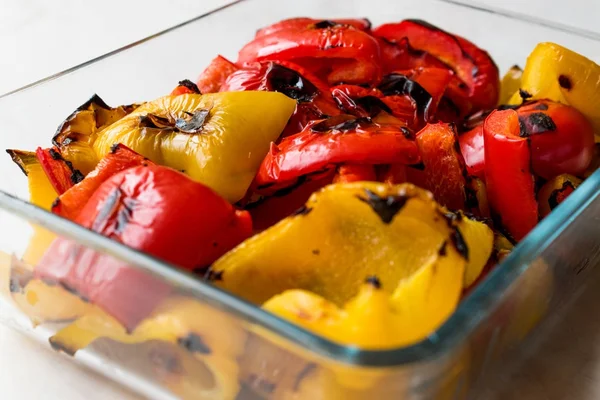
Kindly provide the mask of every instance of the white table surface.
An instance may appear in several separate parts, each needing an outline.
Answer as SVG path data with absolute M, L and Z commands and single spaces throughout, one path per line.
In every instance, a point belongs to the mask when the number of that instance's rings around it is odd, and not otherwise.
M 0 95 L 125 45 L 224 4 L 226 0 L 174 0 L 169 2 L 158 0 L 105 0 L 98 2 L 71 0 L 0 0 Z M 531 358 L 520 371 L 499 380 L 498 385 L 486 394 L 486 399 L 545 399 L 549 400 L 572 399 L 579 400 L 600 398 L 600 341 L 600 324 L 595 312 L 596 306 L 600 300 L 600 291 L 593 287 L 574 307 L 574 311 L 560 328 L 553 333 L 538 355 Z M 23 399 L 74 400 L 135 399 L 139 398 L 95 373 L 80 368 L 64 356 L 51 352 L 8 327 L 0 324 L 0 400 Z M 596 0 L 572 0 L 568 2 L 557 0 L 455 0 L 483 4 L 506 11 L 527 14 L 578 29 L 583 29 L 600 34 L 600 2 Z

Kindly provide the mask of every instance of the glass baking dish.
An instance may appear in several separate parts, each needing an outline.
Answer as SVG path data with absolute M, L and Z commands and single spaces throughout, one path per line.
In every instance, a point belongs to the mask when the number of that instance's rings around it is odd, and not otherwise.
M 367 351 L 337 344 L 319 337 L 151 257 L 121 245 L 27 203 L 28 193 L 26 180 L 6 155 L 0 162 L 0 248 L 0 320 L 72 356 L 76 347 L 83 347 L 72 358 L 151 398 L 237 399 L 351 399 L 355 398 L 460 399 L 472 394 L 478 380 L 548 316 L 554 316 L 596 275 L 600 258 L 600 170 L 595 173 L 531 233 L 462 303 L 450 319 L 428 338 L 413 346 L 385 351 Z M 126 104 L 167 94 L 180 79 L 193 78 L 218 53 L 235 60 L 237 51 L 262 26 L 284 18 L 296 16 L 333 17 L 368 16 L 374 24 L 417 17 L 471 39 L 491 53 L 503 71 L 515 63 L 521 63 L 538 42 L 553 41 L 593 58 L 600 42 L 522 18 L 516 19 L 439 0 L 411 0 L 400 3 L 391 0 L 282 2 L 277 0 L 246 0 L 233 3 L 147 40 L 0 98 L 0 148 L 32 149 L 46 144 L 61 121 L 95 92 L 111 105 Z M 137 306 L 156 287 L 170 291 L 170 295 L 144 323 L 147 329 L 141 334 L 121 329 L 97 308 L 59 286 L 32 287 L 31 270 L 52 239 L 58 236 L 75 242 L 95 256 L 108 257 L 138 270 L 155 284 L 121 294 Z M 539 329 L 531 337 L 542 337 Z

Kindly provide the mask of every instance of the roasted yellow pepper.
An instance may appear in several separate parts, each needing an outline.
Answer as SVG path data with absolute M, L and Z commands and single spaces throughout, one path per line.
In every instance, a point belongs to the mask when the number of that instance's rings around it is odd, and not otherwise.
M 518 65 L 513 65 L 507 72 L 504 76 L 501 81 L 500 90 L 500 96 L 499 103 L 500 105 L 508 103 L 513 95 L 518 92 L 521 86 L 521 82 L 523 71 Z
M 582 180 L 574 176 L 567 174 L 562 174 L 546 182 L 540 189 L 538 195 L 539 213 L 541 217 L 547 216 L 550 212 L 567 198 L 582 182 Z
M 217 93 L 203 95 L 193 94 L 166 96 L 144 104 L 105 129 L 92 132 L 89 136 L 79 135 L 73 138 L 66 134 L 57 141 L 62 152 L 78 168 L 82 165 L 88 170 L 91 159 L 97 160 L 107 154 L 115 143 L 121 143 L 157 163 L 182 171 L 195 180 L 205 184 L 231 202 L 236 202 L 244 196 L 261 162 L 268 151 L 270 143 L 278 138 L 295 108 L 297 102 L 279 92 L 245 92 Z M 80 146 L 73 150 L 68 150 L 74 146 Z
M 539 43 L 528 58 L 522 76 L 520 89 L 533 99 L 549 99 L 573 106 L 586 116 L 593 125 L 596 135 L 597 141 L 600 140 L 600 65 L 579 54 L 554 43 Z M 509 104 L 520 104 L 523 98 L 518 90 L 512 97 Z
M 58 195 L 43 170 L 36 156 L 35 152 L 31 152 L 18 150 L 6 150 L 12 159 L 21 169 L 27 177 L 30 196 L 30 202 L 39 207 L 50 210 L 52 204 Z
M 492 251 L 493 236 L 490 229 L 483 224 L 449 212 L 434 201 L 430 193 L 409 184 L 393 186 L 377 183 L 360 182 L 331 185 L 314 194 L 300 211 L 269 229 L 249 239 L 213 264 L 207 275 L 217 285 L 260 305 L 273 296 L 290 289 L 303 289 L 332 302 L 327 308 L 332 311 L 336 305 L 341 306 L 355 297 L 366 276 L 377 276 L 386 295 L 408 291 L 415 300 L 417 294 L 430 289 L 442 274 L 438 273 L 426 278 L 428 271 L 438 270 L 429 266 L 452 260 L 449 275 L 442 286 L 448 289 L 447 302 L 453 308 L 466 281 L 470 282 L 477 276 L 487 261 Z

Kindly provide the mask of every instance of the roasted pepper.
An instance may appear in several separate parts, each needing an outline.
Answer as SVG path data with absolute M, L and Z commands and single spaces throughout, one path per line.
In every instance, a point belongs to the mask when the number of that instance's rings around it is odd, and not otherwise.
M 290 62 L 282 61 L 270 62 L 252 63 L 230 75 L 221 87 L 221 91 L 243 91 L 252 90 L 280 92 L 297 101 L 297 107 L 286 127 L 283 137 L 302 131 L 309 121 L 341 114 L 333 100 L 327 84 L 303 68 Z
M 117 144 L 111 148 L 111 152 L 100 161 L 94 170 L 87 175 L 83 180 L 72 187 L 65 192 L 52 203 L 52 212 L 74 221 L 87 202 L 99 186 L 104 182 L 117 173 L 136 166 L 153 164 L 152 162 L 135 152 L 121 144 Z
M 359 19 L 336 19 L 324 20 L 301 17 L 297 17 L 295 18 L 286 19 L 260 29 L 256 32 L 256 37 L 259 37 L 268 35 L 285 30 L 303 30 L 316 26 L 327 27 L 325 26 L 345 25 L 349 25 L 357 29 L 368 32 L 371 27 L 371 23 L 367 18 Z
M 424 291 L 428 286 L 423 281 L 409 279 L 440 254 L 447 260 L 451 260 L 456 273 L 454 280 L 446 282 L 449 288 L 455 285 L 461 290 L 466 269 L 480 270 L 491 253 L 492 239 L 465 227 L 466 218 L 460 218 L 437 205 L 430 194 L 409 184 L 394 186 L 379 183 L 357 182 L 331 185 L 314 194 L 303 208 L 274 226 L 249 239 L 217 261 L 209 269 L 205 277 L 215 284 L 257 304 L 261 304 L 273 296 L 289 289 L 301 289 L 310 291 L 338 305 L 343 304 L 355 296 L 366 275 L 376 275 L 389 295 L 403 281 L 416 282 Z M 488 250 L 487 257 L 476 254 L 473 245 Z M 490 229 L 480 223 L 471 221 L 485 231 Z M 351 264 L 354 268 L 345 268 Z
M 41 165 L 35 152 L 30 152 L 18 150 L 7 150 L 7 152 L 27 177 L 30 196 L 30 202 L 49 211 L 52 204 L 58 195 Z
M 499 217 L 501 225 L 505 227 L 515 240 L 520 240 L 538 223 L 538 207 L 535 195 L 535 181 L 531 169 L 531 156 L 529 138 L 520 136 L 520 126 L 518 114 L 513 109 L 494 111 L 487 117 L 484 124 L 485 174 L 488 197 L 491 210 Z
M 545 183 L 540 189 L 538 193 L 539 214 L 542 218 L 546 216 L 569 196 L 582 183 L 581 179 L 567 174 L 563 174 L 552 179 Z
M 198 87 L 195 83 L 187 79 L 186 79 L 179 82 L 177 87 L 170 93 L 170 95 L 175 96 L 183 94 L 201 94 L 201 92 Z
M 208 188 L 167 167 L 148 165 L 128 169 L 111 177 L 99 186 L 75 220 L 80 225 L 141 251 L 145 252 L 188 270 L 206 267 L 221 255 L 251 235 L 252 229 L 250 218 L 247 212 L 237 211 L 223 199 Z M 171 289 L 167 283 L 107 255 L 98 253 L 65 238 L 59 238 L 52 245 L 35 270 L 35 276 L 49 282 L 58 283 L 102 308 L 130 329 L 149 314 Z
M 423 169 L 409 168 L 408 173 L 408 181 L 431 191 L 438 202 L 453 210 L 464 209 L 466 197 L 465 188 L 466 183 L 464 162 L 458 148 L 458 139 L 454 125 L 443 123 L 429 124 L 423 129 L 417 133 L 416 141 L 422 161 Z
M 418 20 L 406 20 L 399 23 L 383 24 L 372 31 L 374 35 L 385 39 L 390 42 L 400 42 L 407 39 L 410 46 L 414 49 L 427 52 L 447 65 L 455 71 L 460 83 L 451 87 L 457 94 L 448 93 L 452 99 L 463 96 L 469 100 L 471 107 L 461 110 L 463 115 L 479 110 L 493 108 L 497 103 L 499 95 L 499 74 L 498 69 L 489 55 L 484 51 L 462 37 L 448 33 L 424 21 Z M 440 63 L 436 63 L 433 67 L 437 67 Z
M 137 108 L 138 104 L 113 108 L 107 105 L 98 95 L 94 95 L 86 102 L 80 106 L 62 122 L 53 138 L 53 143 L 58 149 L 63 159 L 72 163 L 73 167 L 85 175 L 94 169 L 98 161 L 98 157 L 93 150 L 92 146 L 98 132 L 127 115 Z
M 485 156 L 484 147 L 483 124 L 482 122 L 481 124 L 464 133 L 460 134 L 458 138 L 461 153 L 463 157 L 468 175 L 477 177 L 481 179 L 485 179 Z
M 521 82 L 523 71 L 518 65 L 513 65 L 507 72 L 502 79 L 500 87 L 500 95 L 499 104 L 501 105 L 508 104 L 513 95 L 518 92 L 521 86 Z
M 45 149 L 39 148 L 36 151 L 36 156 L 40 165 L 54 189 L 57 193 L 61 194 L 65 192 L 84 178 L 83 174 L 78 170 L 74 168 L 71 162 L 65 160 L 56 148 Z
M 201 73 L 196 82 L 197 87 L 201 93 L 205 94 L 208 93 L 214 93 L 218 92 L 228 76 L 237 71 L 238 67 L 233 63 L 220 55 L 213 59 L 207 68 Z
M 130 114 L 100 132 L 94 132 L 86 138 L 81 135 L 74 141 L 63 140 L 61 149 L 68 149 L 77 143 L 86 142 L 93 152 L 96 161 L 110 152 L 114 143 L 121 143 L 158 164 L 164 165 L 183 171 L 193 179 L 208 186 L 232 203 L 241 199 L 246 192 L 261 162 L 268 150 L 270 143 L 278 138 L 295 108 L 295 101 L 279 93 L 261 92 L 237 92 L 201 95 L 191 94 L 167 96 L 143 105 Z M 62 138 L 69 139 L 69 135 Z
M 349 25 L 345 25 L 324 23 L 325 24 L 314 24 L 304 29 L 287 29 L 259 36 L 242 48 L 239 53 L 238 64 L 243 64 L 256 61 L 281 60 L 293 61 L 309 70 L 331 85 L 337 84 L 341 82 L 355 84 L 372 83 L 377 82 L 380 76 L 379 57 L 379 47 L 376 39 L 368 34 Z
M 381 164 L 400 163 L 413 164 L 419 162 L 419 156 L 415 142 L 407 137 L 407 130 L 398 125 L 378 124 L 374 122 L 369 118 L 359 118 L 343 115 L 325 120 L 316 121 L 308 125 L 305 130 L 295 135 L 287 137 L 277 145 L 273 144 L 270 151 L 264 160 L 256 177 L 255 183 L 258 187 L 293 182 L 301 176 L 321 171 L 337 164 L 351 163 L 364 164 Z
M 592 123 L 596 136 L 596 141 L 600 140 L 600 66 L 591 60 L 581 55 L 554 43 L 547 42 L 538 44 L 529 56 L 523 72 L 520 88 L 528 94 L 533 99 L 549 99 L 573 106 L 584 115 Z M 516 91 L 510 101 L 511 104 L 519 104 L 522 102 L 520 92 Z

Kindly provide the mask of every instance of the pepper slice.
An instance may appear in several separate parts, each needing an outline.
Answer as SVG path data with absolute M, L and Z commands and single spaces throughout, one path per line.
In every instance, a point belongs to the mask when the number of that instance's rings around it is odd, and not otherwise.
M 539 43 L 528 57 L 521 80 L 520 88 L 534 99 L 548 99 L 573 106 L 579 111 L 592 123 L 596 136 L 596 141 L 600 141 L 600 65 L 581 55 L 555 43 L 545 42 L 547 43 Z M 509 102 L 513 104 L 520 104 L 522 100 L 517 90 Z
M 209 188 L 191 180 L 181 173 L 166 167 L 147 165 L 128 169 L 113 176 L 103 183 L 94 193 L 75 221 L 85 227 L 124 244 L 162 259 L 188 270 L 205 267 L 231 248 L 251 235 L 252 229 L 250 217 L 246 211 L 237 211 Z M 101 254 L 67 239 L 59 238 L 50 247 L 35 271 L 35 277 L 45 281 L 59 284 L 102 308 L 130 329 L 143 319 L 170 290 L 170 286 L 161 280 L 105 254 Z
M 481 179 L 485 179 L 485 155 L 484 148 L 483 125 L 482 123 L 474 128 L 460 135 L 458 138 L 461 153 L 465 162 L 468 175 L 477 177 Z
M 251 90 L 280 92 L 297 101 L 296 110 L 290 119 L 282 136 L 284 137 L 302 131 L 309 121 L 341 114 L 330 94 L 328 86 L 313 74 L 300 66 L 286 61 L 268 62 L 252 63 L 231 74 L 220 88 L 221 92 L 234 91 L 246 91 Z
M 56 148 L 43 149 L 39 147 L 36 151 L 36 156 L 42 168 L 56 192 L 60 194 L 64 193 L 74 185 L 80 182 L 83 178 L 83 174 L 78 170 L 74 169 L 72 163 L 65 160 Z
M 430 124 L 416 134 L 416 142 L 421 156 L 424 169 L 420 170 L 408 168 L 408 181 L 431 191 L 438 202 L 453 210 L 465 209 L 465 188 L 466 184 L 464 162 L 458 150 L 458 138 L 453 125 L 444 123 Z
M 243 198 L 272 142 L 279 137 L 296 106 L 296 102 L 280 93 L 247 91 L 207 94 L 203 95 L 187 94 L 176 96 L 167 96 L 146 104 L 94 136 L 93 147 L 98 158 L 108 154 L 115 143 L 121 143 L 158 164 L 165 165 L 184 172 L 191 178 L 208 186 L 232 203 Z
M 470 234 L 476 230 L 463 230 L 463 220 L 452 216 L 445 217 L 448 211 L 435 203 L 430 193 L 409 184 L 393 186 L 369 181 L 331 185 L 314 194 L 299 212 L 265 231 L 249 239 L 213 264 L 206 276 L 213 283 L 259 305 L 273 296 L 289 289 L 309 290 L 336 304 L 342 304 L 354 297 L 367 274 L 378 276 L 385 290 L 391 293 L 404 279 L 408 279 L 434 257 L 446 254 L 456 272 L 460 292 L 468 259 L 484 265 L 486 261 L 471 253 L 470 248 L 476 245 L 492 250 L 492 235 Z M 485 230 L 490 230 L 484 224 L 474 221 Z M 355 268 L 344 268 L 354 262 Z M 482 265 L 472 265 L 475 270 Z
M 177 87 L 170 93 L 171 96 L 175 96 L 183 94 L 201 94 L 201 92 L 197 85 L 189 80 L 186 79 L 179 82 Z
M 153 164 L 152 162 L 132 150 L 121 144 L 117 144 L 112 148 L 110 153 L 101 160 L 93 171 L 89 174 L 80 182 L 65 192 L 56 200 L 52 206 L 52 212 L 63 217 L 74 220 L 84 207 L 97 188 L 104 182 L 117 173 L 136 166 Z
M 317 26 L 324 27 L 340 25 L 349 25 L 359 30 L 365 31 L 369 31 L 371 27 L 371 23 L 367 18 L 359 19 L 328 19 L 324 20 L 302 17 L 297 17 L 283 20 L 258 30 L 255 37 L 259 37 L 268 35 L 285 30 L 302 30 Z
M 35 152 L 31 152 L 18 150 L 6 150 L 13 160 L 27 177 L 30 196 L 30 202 L 39 207 L 50 210 L 52 204 L 58 195 L 39 161 Z
M 486 119 L 484 123 L 485 172 L 487 191 L 491 210 L 499 216 L 501 225 L 505 227 L 515 240 L 520 241 L 538 223 L 538 206 L 535 196 L 535 183 L 531 168 L 531 156 L 529 140 L 520 136 L 520 126 L 517 112 L 511 109 L 492 112 Z
M 574 176 L 567 174 L 563 174 L 552 179 L 545 183 L 540 189 L 538 193 L 539 213 L 542 218 L 546 216 L 569 196 L 582 182 L 582 180 Z
M 211 61 L 211 62 L 201 74 L 196 81 L 197 87 L 202 94 L 219 92 L 222 85 L 226 80 L 228 76 L 237 71 L 238 67 L 233 63 L 220 55 Z
M 287 182 L 292 182 L 300 176 L 318 172 L 333 165 L 346 163 L 369 164 L 384 164 L 399 163 L 414 164 L 420 160 L 416 144 L 406 137 L 406 130 L 397 125 L 378 124 L 367 118 L 356 118 L 345 114 L 325 120 L 315 121 L 307 126 L 302 132 L 284 139 L 278 145 L 272 144 L 270 151 L 263 161 L 255 180 L 257 186 L 270 186 L 276 183 Z
M 292 61 L 306 68 L 332 85 L 342 82 L 355 84 L 372 83 L 376 82 L 380 77 L 379 56 L 379 47 L 376 39 L 366 33 L 349 26 L 342 25 L 326 26 L 315 25 L 309 28 L 302 30 L 291 29 L 279 31 L 258 37 L 239 51 L 238 65 L 256 61 L 279 60 Z
M 451 68 L 463 84 L 454 86 L 455 95 L 449 94 L 452 99 L 466 95 L 473 108 L 462 110 L 463 115 L 474 111 L 493 108 L 497 103 L 499 95 L 499 74 L 498 69 L 488 53 L 462 37 L 448 33 L 424 21 L 418 20 L 405 20 L 399 23 L 391 23 L 382 25 L 373 30 L 373 34 L 392 42 L 399 42 L 407 39 L 412 48 L 429 53 Z

